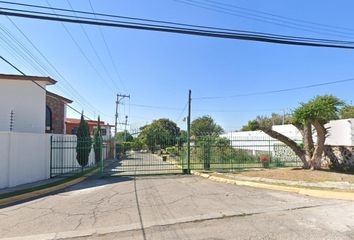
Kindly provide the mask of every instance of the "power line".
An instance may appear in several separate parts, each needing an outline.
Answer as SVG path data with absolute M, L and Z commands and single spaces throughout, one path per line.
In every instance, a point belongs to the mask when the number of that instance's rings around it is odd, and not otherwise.
M 15 53 L 17 54 L 27 62 L 28 62 L 30 66 L 38 71 L 43 75 L 46 75 L 47 72 L 51 76 L 51 72 L 44 63 L 33 54 L 32 54 L 30 50 L 26 48 L 27 47 L 8 30 L 3 26 L 1 27 L 0 25 L 0 29 L 4 31 L 4 33 L 12 39 L 12 41 L 6 40 L 6 44 L 10 45 L 15 43 L 20 47 L 19 51 L 15 46 L 10 46 L 12 49 L 11 53 Z M 71 95 L 66 89 L 59 86 L 55 86 L 65 92 L 69 95 Z M 20 50 L 22 49 L 24 51 L 24 55 Z M 95 113 L 95 109 L 93 107 L 93 113 Z M 42 68 L 37 68 L 37 65 Z M 14 22 L 12 22 L 10 18 L 9 20 L 14 24 Z M 25 55 L 28 54 L 29 58 Z M 16 23 L 14 27 L 17 27 Z M 2 38 L 1 35 L 0 38 Z M 30 41 L 31 40 L 27 39 L 28 40 Z M 43 68 L 44 72 L 42 70 Z
M 6 34 L 0 37 L 8 47 L 13 50 L 9 52 L 12 54 L 16 54 L 21 58 L 27 63 L 29 63 L 29 67 L 42 74 L 43 76 L 45 73 L 45 69 L 43 72 L 43 67 L 39 62 L 38 64 L 38 59 L 22 44 L 11 34 L 9 30 L 4 27 L 4 26 L 0 25 L 0 29 Z M 19 47 L 18 49 L 16 46 L 16 42 Z
M 234 16 L 253 20 L 258 21 L 264 23 L 268 23 L 276 25 L 293 29 L 300 30 L 324 35 L 341 36 L 339 37 L 348 36 L 353 36 L 353 34 L 348 34 L 347 32 L 339 31 L 338 32 L 338 28 L 333 27 L 330 29 L 321 27 L 317 27 L 313 25 L 310 26 L 296 22 L 282 19 L 278 16 L 277 18 L 265 14 L 254 13 L 252 10 L 246 10 L 243 8 L 238 7 L 234 5 L 228 4 L 219 3 L 214 1 L 209 1 L 207 0 L 202 2 L 193 0 L 174 0 L 177 2 L 192 6 L 225 14 Z
M 10 11 L 0 11 L 0 15 L 5 15 L 44 20 L 64 22 L 77 23 L 93 25 L 114 27 L 123 28 L 144 30 L 164 32 L 183 34 L 218 38 L 243 40 L 263 42 L 302 46 L 323 47 L 354 49 L 353 42 L 334 40 L 324 39 L 304 40 L 304 38 L 298 37 L 288 36 L 288 38 L 282 37 L 274 37 L 265 33 L 263 35 L 249 34 L 243 34 L 230 32 L 208 31 L 186 28 L 179 28 L 167 26 L 152 25 L 132 23 L 118 23 L 107 20 L 101 21 L 91 20 L 87 20 L 81 17 L 70 16 L 68 17 L 59 17 L 57 13 L 55 18 L 51 14 L 45 13 L 40 13 L 45 15 L 23 13 L 28 11 L 13 9 Z
M 223 3 L 217 1 L 209 0 L 205 0 L 206 2 L 210 2 L 221 5 L 231 7 L 229 8 L 234 8 L 250 12 L 255 13 L 271 16 L 277 18 L 284 19 L 297 22 L 300 22 L 316 26 L 325 27 L 323 28 L 328 28 L 331 30 L 335 30 L 340 29 L 352 32 L 354 32 L 354 29 L 344 27 L 325 24 L 311 21 L 300 19 L 293 18 L 279 15 L 263 11 L 256 10 L 243 7 L 237 6 L 233 4 Z
M 69 95 L 74 98 L 79 102 L 79 104 L 83 106 L 84 105 L 83 102 L 84 102 L 94 111 L 99 112 L 79 93 L 76 90 L 70 83 L 58 70 L 49 60 L 41 51 L 21 29 L 10 17 L 6 16 L 8 19 L 12 24 L 21 34 L 30 44 L 39 54 L 46 62 L 56 73 L 62 80 L 66 82 L 66 83 L 70 88 L 72 90 L 73 94 L 71 92 Z M 82 102 L 81 100 L 82 98 Z
M 126 85 L 125 85 L 119 72 L 115 61 L 111 53 L 111 51 L 107 42 L 104 34 L 101 28 L 102 27 L 98 27 L 100 34 L 107 52 L 112 64 L 114 70 L 118 78 L 118 79 L 122 85 L 124 90 L 127 91 Z M 95 18 L 97 19 L 96 14 L 94 10 L 93 5 L 92 6 L 91 0 L 88 0 L 89 2 L 90 7 Z
M 212 30 L 231 31 L 235 31 L 234 29 L 215 27 L 191 24 L 180 23 L 169 21 L 165 21 L 149 19 L 142 18 L 130 17 L 118 15 L 99 13 L 95 13 L 84 11 L 72 10 L 61 8 L 49 7 L 37 5 L 28 4 L 20 3 L 16 3 L 5 1 L 0 1 L 0 3 L 3 3 L 12 5 L 23 6 L 42 9 L 59 11 L 66 12 L 77 13 L 87 15 L 94 15 L 96 20 L 104 20 L 102 19 L 97 19 L 96 15 L 99 16 L 122 19 L 133 20 L 137 21 L 146 22 L 168 24 L 179 26 L 188 27 L 193 27 L 207 29 Z M 261 34 L 261 32 L 249 31 L 238 30 L 236 31 L 240 33 L 253 34 Z M 270 35 L 280 37 L 287 37 L 282 35 L 274 34 L 268 34 Z M 39 12 L 31 11 L 27 11 L 25 12 L 32 13 L 41 13 Z M 1 9 L 6 9 L 13 10 L 15 9 L 3 8 Z M 67 15 L 58 15 L 61 16 L 69 16 Z M 91 19 L 92 21 L 92 18 L 83 18 L 86 19 Z M 120 21 L 119 21 L 121 23 L 125 23 Z M 117 22 L 118 24 L 118 21 L 114 21 Z
M 176 122 L 176 123 L 180 121 L 178 120 L 180 120 L 188 105 L 188 102 L 186 102 L 181 112 L 178 116 Z
M 129 104 L 134 107 L 146 108 L 159 109 L 172 110 L 179 111 L 183 110 L 182 108 L 178 108 L 165 106 L 147 105 L 141 104 Z
M 75 39 L 74 37 L 69 30 L 61 20 L 60 22 L 63 27 L 65 31 L 69 36 L 72 41 L 79 51 L 81 55 L 82 55 L 89 65 L 94 71 L 100 79 L 104 82 L 106 87 L 111 91 L 114 93 L 114 92 L 110 86 L 109 87 L 106 81 L 95 66 L 83 50 L 80 45 Z M 46 1 L 49 6 L 51 6 L 49 1 L 47 0 Z M 52 15 L 58 16 L 59 15 L 54 12 Z
M 101 58 L 96 49 L 84 26 L 81 24 L 80 23 L 80 27 L 89 43 L 89 44 L 93 51 L 95 55 L 103 69 L 106 74 L 113 84 L 113 86 L 117 88 L 118 91 L 118 87 L 116 83 L 113 79 L 111 75 L 107 69 Z M 73 10 L 73 8 L 69 0 L 66 0 L 66 1 L 71 9 Z
M 221 99 L 230 98 L 245 97 L 250 96 L 263 95 L 277 93 L 286 92 L 304 89 L 311 88 L 328 85 L 333 85 L 333 84 L 349 82 L 354 81 L 354 78 L 349 78 L 351 79 L 348 79 L 333 81 L 315 84 L 308 85 L 290 88 L 280 89 L 276 90 L 264 91 L 248 93 L 244 94 L 240 94 L 225 96 L 208 96 L 193 98 L 194 100 Z
M 17 67 L 5 58 L 4 57 L 0 55 L 0 57 L 2 60 L 13 68 L 24 76 L 28 76 L 23 72 Z M 84 115 L 83 112 L 81 112 L 79 111 L 67 104 L 63 101 L 64 104 L 76 112 L 83 115 L 83 116 L 89 120 L 91 120 L 91 119 Z M 33 83 L 39 87 L 47 93 L 47 92 L 46 88 L 45 88 L 39 84 L 35 81 L 31 79 L 30 79 Z
M 0 1 L 0 3 L 25 7 L 29 7 L 34 8 L 55 10 L 65 12 L 72 12 L 86 15 L 90 15 L 94 14 L 94 16 L 101 16 L 106 17 L 123 19 L 139 21 L 146 22 L 169 24 L 180 26 L 189 27 L 199 27 L 217 30 L 226 30 L 228 31 L 232 29 L 219 28 L 215 27 L 210 27 L 199 25 L 188 24 L 172 22 L 173 21 L 165 21 L 148 19 L 142 18 L 130 17 L 118 15 L 109 14 L 101 13 L 95 13 L 84 11 L 72 10 L 60 8 L 55 8 L 37 5 L 21 3 L 16 3 L 5 1 Z M 338 27 L 332 26 L 332 31 L 342 27 Z M 245 33 L 256 33 L 258 32 L 242 31 Z M 320 24 L 316 24 L 319 25 L 327 26 L 329 25 Z M 227 5 L 232 6 L 236 7 L 234 5 L 229 4 Z M 212 2 L 216 3 L 215 1 L 210 1 L 208 2 Z M 226 5 L 228 4 L 224 4 L 218 3 L 222 5 Z M 274 14 L 270 14 L 268 15 L 272 15 L 276 16 Z M 309 22 L 307 21 L 301 21 L 304 22 Z M 314 24 L 316 23 L 311 23 Z

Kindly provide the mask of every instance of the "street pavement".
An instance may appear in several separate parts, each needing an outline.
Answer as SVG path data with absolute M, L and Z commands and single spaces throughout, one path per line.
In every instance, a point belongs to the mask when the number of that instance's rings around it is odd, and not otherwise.
M 143 153 L 135 151 L 131 151 L 126 158 L 117 160 L 117 159 L 106 160 L 104 172 L 105 175 L 115 176 L 138 175 L 144 175 L 148 174 L 152 175 L 163 174 L 179 174 L 183 171 L 178 165 L 174 164 L 169 161 L 163 161 L 161 156 L 149 153 Z
M 168 175 L 170 176 L 130 177 L 110 177 L 102 178 L 94 176 L 83 182 L 68 188 L 60 192 L 31 201 L 0 209 L 0 239 L 111 239 L 260 239 L 354 239 L 354 202 L 335 200 L 321 199 L 290 193 L 225 184 L 194 176 L 180 175 Z

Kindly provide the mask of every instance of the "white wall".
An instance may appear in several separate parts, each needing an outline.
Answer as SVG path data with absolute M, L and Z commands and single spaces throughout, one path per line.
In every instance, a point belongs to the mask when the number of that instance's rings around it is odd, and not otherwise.
M 54 140 L 52 144 L 53 149 L 52 154 L 53 162 L 52 160 L 53 167 L 58 169 L 53 169 L 53 174 L 56 175 L 71 172 L 76 170 L 80 171 L 81 167 L 76 159 L 76 143 L 77 139 L 76 135 L 68 135 L 52 134 Z M 95 156 L 93 146 L 91 149 L 87 166 L 93 166 L 95 163 Z M 50 143 L 50 138 L 49 141 Z
M 273 130 L 278 132 L 286 136 L 287 136 L 292 139 L 298 140 L 302 140 L 302 136 L 300 132 L 295 126 L 290 124 L 285 124 L 287 125 L 274 125 L 272 128 Z
M 14 112 L 14 126 L 13 131 L 18 132 L 43 133 L 45 132 L 45 103 L 46 105 L 45 91 L 31 81 L 9 80 L 0 80 L 0 131 L 9 131 L 10 123 L 10 113 L 12 109 Z M 44 83 L 38 83 L 45 87 Z
M 256 151 L 268 151 L 272 152 L 273 151 L 273 147 L 275 143 L 278 144 L 279 142 L 268 135 L 261 131 L 244 131 L 242 132 L 232 132 L 220 135 L 222 137 L 224 137 L 230 140 L 231 144 L 234 148 L 253 151 L 253 154 L 256 154 Z
M 326 126 L 328 129 L 328 136 L 326 140 L 326 144 L 328 145 L 339 146 L 354 146 L 354 119 L 343 119 L 339 120 L 334 120 L 329 122 Z
M 273 151 L 273 146 L 276 144 L 282 144 L 281 142 L 277 141 L 261 131 L 246 131 L 242 132 L 229 132 L 220 136 L 230 139 L 233 147 L 242 149 L 258 151 Z M 339 146 L 354 146 L 354 119 L 342 119 L 340 120 L 334 120 L 325 125 L 326 128 L 328 128 L 328 136 L 326 140 L 326 145 Z M 272 127 L 272 129 L 290 138 L 301 142 L 302 138 L 301 134 L 294 125 L 277 125 Z M 314 134 L 314 140 L 316 140 L 316 134 Z M 266 142 L 270 140 L 270 143 Z
M 53 157 L 53 163 L 59 164 L 61 169 L 58 173 L 64 173 L 72 171 L 76 169 L 80 170 L 81 168 L 76 159 L 76 135 L 70 135 L 46 134 L 30 133 L 8 132 L 0 132 L 0 189 L 38 181 L 50 178 L 50 165 L 51 143 L 51 136 L 57 140 L 63 139 L 62 143 L 55 144 L 56 147 L 60 147 L 60 149 L 53 149 L 52 155 Z M 95 163 L 95 158 L 94 149 L 91 148 L 88 165 L 86 166 L 93 166 Z M 107 158 L 107 152 L 103 151 L 103 159 Z
M 43 134 L 26 133 L 6 132 L 0 132 L 0 188 L 10 187 L 18 185 L 37 181 L 49 178 L 50 154 L 49 135 Z

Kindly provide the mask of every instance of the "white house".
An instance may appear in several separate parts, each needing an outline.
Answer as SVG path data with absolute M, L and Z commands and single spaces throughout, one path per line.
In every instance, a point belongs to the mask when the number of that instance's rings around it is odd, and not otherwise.
M 266 151 L 273 152 L 274 146 L 282 143 L 272 138 L 263 132 L 261 131 L 244 131 L 242 132 L 232 132 L 226 133 L 221 136 L 229 139 L 233 147 L 241 149 L 250 150 L 254 152 L 259 151 Z M 328 135 L 326 139 L 326 145 L 335 146 L 354 146 L 354 119 L 343 119 L 339 120 L 332 120 L 324 126 L 328 129 Z M 302 142 L 302 136 L 296 127 L 290 124 L 285 125 L 276 125 L 272 127 L 273 130 L 278 132 L 298 142 Z M 316 139 L 316 136 L 313 137 Z
M 9 131 L 11 127 L 14 132 L 45 133 L 46 120 L 46 91 L 44 90 L 46 86 L 55 84 L 57 82 L 49 77 L 26 76 L 18 75 L 0 74 L 0 131 Z

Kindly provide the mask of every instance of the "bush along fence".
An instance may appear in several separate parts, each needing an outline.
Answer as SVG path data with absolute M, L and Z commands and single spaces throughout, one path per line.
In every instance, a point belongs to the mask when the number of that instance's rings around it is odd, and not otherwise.
M 78 139 L 75 135 L 52 135 L 50 141 L 50 177 L 65 176 L 71 176 L 97 166 L 99 166 L 101 159 L 113 158 L 113 147 L 111 142 L 107 141 L 95 141 L 90 138 L 82 138 Z
M 292 152 L 290 148 L 278 141 L 270 138 L 262 137 L 244 137 L 228 139 L 216 136 L 200 136 L 191 140 L 191 145 L 190 170 L 234 170 L 248 168 L 259 168 L 282 167 L 288 167 L 301 166 L 302 164 L 301 160 Z M 301 140 L 297 142 L 301 145 Z
M 155 149 L 160 149 L 161 154 L 167 156 L 167 161 L 174 164 L 178 165 L 187 172 L 191 170 L 209 170 L 230 171 L 251 168 L 264 168 L 287 167 L 295 167 L 302 166 L 302 162 L 289 147 L 274 139 L 266 137 L 242 137 L 229 139 L 224 137 L 205 135 L 206 136 L 191 137 L 190 144 L 190 158 L 188 162 L 187 147 L 187 143 L 177 144 L 176 140 L 174 145 L 167 143 L 163 149 L 160 145 L 154 146 Z M 302 141 L 297 141 L 300 145 Z M 122 144 L 122 149 L 125 149 Z

